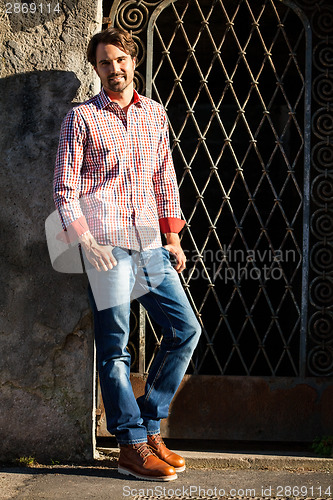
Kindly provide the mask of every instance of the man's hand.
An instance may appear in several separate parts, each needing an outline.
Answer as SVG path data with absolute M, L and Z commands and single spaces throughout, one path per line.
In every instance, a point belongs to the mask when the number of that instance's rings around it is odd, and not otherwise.
M 99 245 L 95 240 L 90 231 L 79 236 L 79 240 L 85 252 L 85 254 L 89 262 L 99 271 L 106 271 L 110 270 L 118 264 L 112 253 L 113 246 L 107 245 Z
M 183 271 L 186 267 L 186 258 L 181 246 L 178 234 L 176 233 L 167 233 L 165 234 L 167 242 L 167 245 L 164 246 L 170 253 L 176 257 L 177 263 L 175 267 L 174 267 L 177 272 L 179 273 Z

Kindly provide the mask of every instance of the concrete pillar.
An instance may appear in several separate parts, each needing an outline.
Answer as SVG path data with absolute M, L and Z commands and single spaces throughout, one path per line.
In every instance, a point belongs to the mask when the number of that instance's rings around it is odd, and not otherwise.
M 89 37 L 100 29 L 102 10 L 99 0 L 65 0 L 58 5 L 55 0 L 49 0 L 44 3 L 36 2 L 36 12 L 14 11 L 14 7 L 0 18 L 0 110 L 1 116 L 0 139 L 0 226 L 1 230 L 0 289 L 0 460 L 9 460 L 17 457 L 31 455 L 40 460 L 83 460 L 93 457 L 93 388 L 94 376 L 92 322 L 87 300 L 85 275 L 58 274 L 51 266 L 46 243 L 44 226 L 46 218 L 55 210 L 52 197 L 52 184 L 55 158 L 61 122 L 68 110 L 74 105 L 94 95 L 98 89 L 94 72 L 86 60 L 85 53 Z

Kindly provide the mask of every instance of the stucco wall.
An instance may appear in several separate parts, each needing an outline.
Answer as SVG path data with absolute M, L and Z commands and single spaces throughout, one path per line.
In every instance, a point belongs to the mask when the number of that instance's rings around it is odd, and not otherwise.
M 41 460 L 84 459 L 92 457 L 93 365 L 93 346 L 91 320 L 86 293 L 86 281 L 83 275 L 60 274 L 52 269 L 46 243 L 44 226 L 45 220 L 54 210 L 52 195 L 52 182 L 55 158 L 61 121 L 74 102 L 80 102 L 96 93 L 98 84 L 85 57 L 86 46 L 91 34 L 100 28 L 101 10 L 98 0 L 66 0 L 59 5 L 60 13 L 52 11 L 57 2 L 52 1 L 50 14 L 46 3 L 43 13 L 18 13 L 6 14 L 3 2 L 0 11 L 0 40 L 1 44 L 0 93 L 1 126 L 0 131 L 0 224 L 1 236 L 0 281 L 1 285 L 0 350 L 0 460 L 7 460 L 25 455 L 32 455 Z

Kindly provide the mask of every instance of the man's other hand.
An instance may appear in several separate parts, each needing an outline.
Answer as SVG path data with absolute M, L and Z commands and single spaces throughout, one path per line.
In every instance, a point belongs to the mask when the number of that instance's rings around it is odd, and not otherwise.
M 118 264 L 112 252 L 113 247 L 109 245 L 101 245 L 97 243 L 95 239 L 90 232 L 87 232 L 80 236 L 79 235 L 79 240 L 85 252 L 85 254 L 89 262 L 95 267 L 97 271 L 106 271 L 110 270 Z
M 180 243 L 179 237 L 177 233 L 166 233 L 165 236 L 168 244 L 164 246 L 171 254 L 175 256 L 177 262 L 174 268 L 179 273 L 183 271 L 186 267 L 186 257 Z

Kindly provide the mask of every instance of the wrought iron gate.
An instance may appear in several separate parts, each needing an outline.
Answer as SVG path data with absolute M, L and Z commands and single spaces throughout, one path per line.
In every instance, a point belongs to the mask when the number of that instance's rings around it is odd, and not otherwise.
M 305 378 L 311 376 L 329 376 L 333 375 L 332 280 L 332 103 L 333 99 L 332 70 L 332 48 L 333 8 L 325 1 L 233 0 L 115 0 L 106 23 L 113 23 L 131 31 L 139 47 L 136 81 L 137 89 L 163 104 L 169 117 L 174 161 L 179 180 L 182 208 L 187 223 L 182 234 L 182 243 L 188 258 L 188 266 L 182 277 L 184 286 L 203 327 L 203 335 L 190 367 L 189 374 Z M 140 309 L 139 344 L 131 345 L 137 361 L 133 371 L 147 372 L 158 348 L 160 333 L 144 311 Z M 311 89 L 315 92 L 311 109 Z

